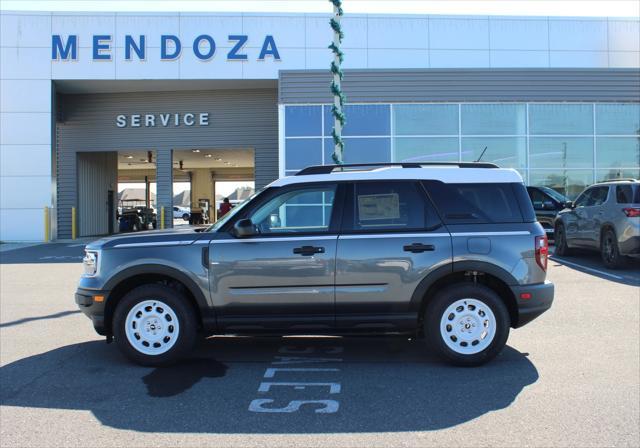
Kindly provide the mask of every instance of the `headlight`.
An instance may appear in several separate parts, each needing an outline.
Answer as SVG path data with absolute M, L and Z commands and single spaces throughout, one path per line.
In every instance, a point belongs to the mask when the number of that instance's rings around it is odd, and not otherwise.
M 95 276 L 98 271 L 98 261 L 99 253 L 96 251 L 85 251 L 85 256 L 83 259 L 83 265 L 84 271 L 83 275 L 88 277 Z

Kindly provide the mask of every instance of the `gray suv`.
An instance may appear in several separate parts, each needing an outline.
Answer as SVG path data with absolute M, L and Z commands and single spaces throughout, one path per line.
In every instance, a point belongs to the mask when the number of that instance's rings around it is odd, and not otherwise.
M 580 194 L 574 203 L 567 203 L 567 208 L 558 213 L 555 222 L 555 236 L 556 254 L 561 256 L 570 254 L 572 249 L 577 248 L 596 250 L 600 252 L 603 263 L 607 267 L 615 269 L 624 266 L 625 256 L 640 257 L 640 181 L 633 179 L 628 180 L 613 180 L 592 185 Z
M 457 365 L 479 365 L 495 357 L 505 345 L 510 329 L 525 325 L 551 307 L 555 288 L 546 279 L 548 247 L 544 230 L 538 222 L 520 175 L 515 170 L 501 169 L 491 164 L 462 163 L 458 164 L 403 164 L 320 166 L 307 168 L 293 176 L 279 179 L 237 207 L 203 232 L 191 230 L 143 233 L 102 239 L 87 245 L 83 274 L 75 298 L 81 310 L 90 317 L 97 332 L 114 341 L 128 358 L 143 365 L 164 365 L 182 358 L 193 348 L 198 336 L 226 334 L 245 335 L 322 334 L 343 335 L 370 334 L 397 334 L 421 337 L 444 358 Z

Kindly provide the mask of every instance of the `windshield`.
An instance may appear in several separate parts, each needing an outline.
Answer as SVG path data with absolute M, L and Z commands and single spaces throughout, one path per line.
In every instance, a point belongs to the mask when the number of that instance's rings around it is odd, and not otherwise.
M 548 187 L 540 187 L 542 190 L 550 196 L 557 201 L 561 203 L 566 202 L 568 199 L 563 195 L 555 190 L 552 189 Z
M 257 191 L 252 195 L 234 207 L 227 213 L 210 226 L 204 230 L 207 232 L 215 232 L 219 230 L 223 226 L 234 216 L 256 197 L 258 195 L 264 191 L 264 188 Z

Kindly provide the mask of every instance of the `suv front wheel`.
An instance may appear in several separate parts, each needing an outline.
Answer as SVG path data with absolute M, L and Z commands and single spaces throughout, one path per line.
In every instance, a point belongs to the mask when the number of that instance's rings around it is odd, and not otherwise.
M 426 307 L 424 319 L 425 333 L 429 345 L 442 357 L 454 365 L 465 366 L 475 366 L 483 364 L 494 358 L 505 346 L 509 334 L 510 320 L 506 306 L 495 292 L 486 286 L 477 284 L 460 284 L 447 287 L 439 291 Z
M 139 364 L 146 366 L 158 366 L 171 364 L 179 360 L 191 351 L 195 344 L 197 324 L 195 314 L 186 297 L 177 290 L 158 284 L 151 284 L 137 287 L 125 295 L 116 308 L 113 320 L 113 332 L 117 346 L 126 357 Z

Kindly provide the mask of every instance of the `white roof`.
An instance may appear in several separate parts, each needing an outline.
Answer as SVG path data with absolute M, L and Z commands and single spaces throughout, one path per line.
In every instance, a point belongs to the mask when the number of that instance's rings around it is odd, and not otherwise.
M 455 166 L 432 166 L 420 168 L 406 168 L 391 166 L 359 171 L 354 170 L 346 171 L 337 171 L 327 174 L 318 174 L 282 177 L 269 185 L 276 187 L 299 183 L 338 181 L 373 180 L 437 180 L 446 183 L 524 183 L 521 176 L 515 169 L 489 168 L 462 168 Z

